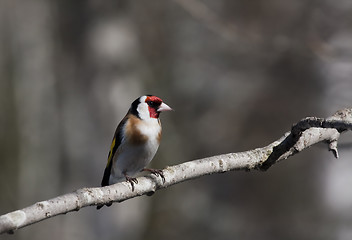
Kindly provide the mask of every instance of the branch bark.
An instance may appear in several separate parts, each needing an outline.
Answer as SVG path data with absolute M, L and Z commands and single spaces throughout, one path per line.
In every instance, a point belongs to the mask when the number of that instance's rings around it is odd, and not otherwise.
M 328 149 L 333 152 L 334 156 L 338 158 L 337 142 L 341 133 L 352 129 L 352 108 L 340 110 L 332 116 L 326 119 L 313 117 L 304 118 L 292 127 L 291 131 L 287 133 L 281 138 L 267 146 L 244 152 L 236 153 L 230 153 L 196 160 L 165 168 L 163 171 L 165 178 L 164 184 L 160 177 L 149 175 L 139 178 L 133 192 L 129 183 L 125 182 L 118 183 L 110 186 L 99 188 L 83 188 L 67 194 L 59 196 L 49 200 L 38 202 L 28 207 L 15 211 L 0 216 L 0 233 L 12 233 L 18 229 L 60 214 L 65 214 L 72 211 L 77 211 L 84 207 L 124 201 L 128 199 L 143 195 L 151 195 L 156 191 L 173 185 L 185 181 L 207 175 L 237 170 L 266 170 L 276 163 L 302 151 L 307 148 L 319 142 L 324 142 L 328 144 Z

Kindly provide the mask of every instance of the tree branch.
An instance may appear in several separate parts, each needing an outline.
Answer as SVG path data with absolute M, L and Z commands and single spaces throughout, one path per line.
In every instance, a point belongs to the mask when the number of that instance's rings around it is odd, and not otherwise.
M 292 127 L 291 131 L 287 133 L 278 140 L 264 147 L 244 152 L 219 155 L 183 163 L 163 169 L 163 173 L 165 177 L 165 182 L 159 177 L 149 175 L 139 178 L 133 192 L 129 183 L 125 182 L 118 183 L 110 186 L 99 188 L 83 188 L 71 193 L 56 197 L 52 199 L 35 203 L 34 205 L 0 216 L 0 233 L 11 232 L 15 230 L 60 214 L 64 214 L 73 211 L 77 211 L 84 207 L 123 201 L 132 198 L 143 195 L 151 195 L 156 191 L 173 185 L 185 181 L 211 174 L 239 170 L 249 170 L 253 169 L 262 170 L 266 170 L 279 161 L 287 158 L 302 151 L 307 148 L 319 142 L 326 142 L 328 145 L 328 149 L 332 151 L 335 157 L 338 157 L 337 142 L 341 133 L 352 129 L 352 109 L 344 109 L 337 112 L 332 116 L 327 119 L 311 117 L 303 119 Z

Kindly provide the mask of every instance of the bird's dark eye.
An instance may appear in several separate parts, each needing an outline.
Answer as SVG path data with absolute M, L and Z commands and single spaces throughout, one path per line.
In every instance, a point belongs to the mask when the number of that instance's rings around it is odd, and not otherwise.
M 157 104 L 153 101 L 149 101 L 148 104 L 150 107 L 155 107 L 156 105 Z

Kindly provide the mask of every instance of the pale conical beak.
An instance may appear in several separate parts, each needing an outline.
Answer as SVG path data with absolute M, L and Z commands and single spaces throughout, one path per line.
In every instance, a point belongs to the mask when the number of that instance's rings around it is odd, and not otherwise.
M 168 111 L 172 111 L 173 109 L 166 104 L 164 103 L 162 103 L 157 110 L 159 112 Z

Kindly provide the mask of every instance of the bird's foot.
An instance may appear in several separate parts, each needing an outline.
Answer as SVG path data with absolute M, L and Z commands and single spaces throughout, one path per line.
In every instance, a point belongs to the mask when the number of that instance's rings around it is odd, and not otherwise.
M 159 169 L 155 169 L 145 168 L 141 171 L 148 171 L 153 174 L 157 176 L 160 176 L 162 179 L 163 183 L 165 183 L 165 178 L 163 174 L 163 171 Z
M 138 182 L 139 181 L 135 178 L 129 176 L 125 174 L 126 181 L 130 183 L 131 185 L 132 191 L 134 191 L 134 184 L 137 184 Z

